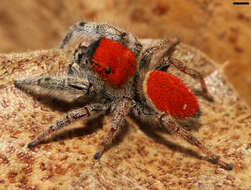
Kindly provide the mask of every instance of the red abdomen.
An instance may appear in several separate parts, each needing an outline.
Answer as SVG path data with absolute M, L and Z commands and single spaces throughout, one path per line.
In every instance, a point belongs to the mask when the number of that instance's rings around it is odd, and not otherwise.
M 148 72 L 144 81 L 144 92 L 146 93 L 148 101 L 150 101 L 155 108 L 160 111 L 173 116 L 180 119 L 193 116 L 199 111 L 199 107 L 198 102 L 195 96 L 187 86 L 178 78 L 166 72 L 160 71 L 152 71 Z

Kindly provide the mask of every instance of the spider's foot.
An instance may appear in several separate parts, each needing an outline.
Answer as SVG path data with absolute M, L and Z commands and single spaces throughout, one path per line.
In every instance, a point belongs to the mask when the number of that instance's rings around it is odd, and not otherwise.
M 213 96 L 208 93 L 209 92 L 204 92 L 204 96 L 208 101 L 213 102 L 214 100 Z
M 23 81 L 21 80 L 15 80 L 14 82 L 14 86 L 18 88 L 22 88 L 21 87 L 23 83 Z
M 31 142 L 26 146 L 30 149 L 32 149 L 35 145 L 35 144 Z
M 222 161 L 219 161 L 218 164 L 223 168 L 227 170 L 232 170 L 233 168 L 231 164 L 226 163 Z
M 225 169 L 226 170 L 232 170 L 233 169 L 232 165 L 225 162 L 219 159 L 221 158 L 217 157 L 213 159 L 212 162 L 219 165 L 221 167 Z
M 210 95 L 207 95 L 206 98 L 208 101 L 213 102 L 214 102 L 214 98 Z
M 102 152 L 97 152 L 96 154 L 95 152 L 94 158 L 95 160 L 99 160 L 102 155 Z
M 228 170 L 232 170 L 233 168 L 231 164 L 226 164 L 226 165 L 225 169 Z
M 104 146 L 100 145 L 100 146 L 94 156 L 95 161 L 96 160 L 99 160 L 101 157 L 105 149 Z

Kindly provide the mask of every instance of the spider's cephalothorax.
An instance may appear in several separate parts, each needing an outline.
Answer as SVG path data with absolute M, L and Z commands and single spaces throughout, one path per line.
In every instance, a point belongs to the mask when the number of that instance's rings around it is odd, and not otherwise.
M 15 81 L 15 85 L 19 88 L 38 91 L 42 94 L 46 94 L 69 101 L 73 101 L 79 98 L 86 100 L 86 105 L 80 108 L 70 111 L 62 118 L 54 123 L 46 130 L 29 143 L 27 147 L 31 148 L 43 141 L 45 137 L 66 126 L 77 119 L 90 119 L 95 118 L 102 114 L 111 114 L 111 120 L 110 131 L 99 146 L 94 158 L 99 159 L 104 151 L 106 146 L 110 144 L 125 121 L 127 116 L 131 115 L 141 120 L 162 126 L 179 135 L 191 144 L 196 146 L 209 157 L 208 158 L 227 170 L 231 170 L 232 166 L 224 162 L 211 152 L 198 140 L 189 132 L 179 125 L 176 120 L 183 120 L 187 118 L 199 116 L 199 107 L 198 102 L 195 96 L 185 84 L 177 77 L 164 71 L 172 63 L 176 68 L 193 77 L 200 80 L 203 92 L 207 99 L 212 100 L 205 83 L 200 73 L 187 67 L 180 61 L 172 57 L 171 49 L 174 49 L 178 42 L 176 38 L 161 41 L 159 45 L 144 49 L 138 40 L 131 34 L 126 32 L 119 28 L 107 24 L 97 23 L 89 23 L 79 22 L 71 27 L 60 45 L 60 48 L 73 47 L 77 46 L 73 56 L 73 60 L 68 69 L 68 75 L 60 78 L 56 77 L 44 77 Z
M 100 78 L 105 81 L 109 85 L 115 88 L 121 88 L 133 75 L 135 73 L 137 61 L 136 62 L 136 57 L 131 50 L 127 48 L 119 42 L 115 41 L 105 38 L 101 38 L 100 40 L 96 41 L 89 46 L 85 56 L 90 59 L 90 63 L 92 64 L 92 69 L 97 72 Z

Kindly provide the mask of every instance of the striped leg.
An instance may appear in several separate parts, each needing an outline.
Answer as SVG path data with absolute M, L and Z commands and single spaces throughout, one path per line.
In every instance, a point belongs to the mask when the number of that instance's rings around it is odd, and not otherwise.
M 123 124 L 125 120 L 125 118 L 128 114 L 129 111 L 131 107 L 131 100 L 126 98 L 125 98 L 118 103 L 115 109 L 112 114 L 112 119 L 111 123 L 110 130 L 103 140 L 101 144 L 100 144 L 96 153 L 94 156 L 94 159 L 99 159 L 102 155 L 105 149 L 108 145 L 112 143 L 112 141 L 116 136 L 118 134 L 119 130 Z
M 149 121 L 147 122 L 159 124 L 164 127 L 181 137 L 191 144 L 198 147 L 209 159 L 223 168 L 227 170 L 232 170 L 232 166 L 229 164 L 221 160 L 220 157 L 214 154 L 206 147 L 195 137 L 189 132 L 187 131 L 178 124 L 171 116 L 164 114 L 153 113 L 151 114 L 144 114 L 144 112 L 142 108 L 138 106 L 137 108 L 133 110 L 134 115 L 138 118 L 144 121 Z
M 108 108 L 109 107 L 101 104 L 92 104 L 78 109 L 73 110 L 67 113 L 62 119 L 58 120 L 54 123 L 48 128 L 40 134 L 28 144 L 28 148 L 31 148 L 35 146 L 45 139 L 44 138 L 63 128 L 73 122 L 79 119 L 86 119 L 86 120 L 97 116 L 104 113 Z
M 95 93 L 92 84 L 87 80 L 71 77 L 54 77 L 46 76 L 48 77 L 43 77 L 31 79 L 20 80 L 16 80 L 14 83 L 16 87 L 27 91 L 30 93 L 37 95 L 41 95 L 52 96 L 56 98 L 64 100 L 69 101 L 69 102 L 74 100 L 81 96 L 91 97 L 90 96 Z

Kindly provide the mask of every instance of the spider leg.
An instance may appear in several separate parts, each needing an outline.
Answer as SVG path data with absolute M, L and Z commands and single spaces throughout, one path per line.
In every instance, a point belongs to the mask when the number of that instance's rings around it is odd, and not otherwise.
M 90 119 L 104 113 L 108 108 L 108 106 L 100 104 L 90 104 L 90 105 L 77 109 L 70 111 L 62 118 L 58 120 L 54 123 L 48 128 L 40 134 L 28 144 L 28 148 L 32 148 L 43 141 L 45 137 L 46 137 L 52 134 L 58 130 L 63 128 L 68 125 L 74 121 L 75 121 L 82 118 L 83 119 Z
M 142 56 L 140 64 L 140 70 L 145 69 L 143 70 L 148 71 L 154 69 L 160 69 L 164 66 L 167 66 L 167 63 L 162 59 L 166 56 L 169 55 L 173 52 L 175 48 L 180 42 L 178 38 L 174 37 L 166 40 L 161 40 L 159 44 L 160 45 L 153 46 L 146 49 L 142 54 Z
M 201 73 L 195 70 L 188 67 L 181 61 L 172 57 L 169 57 L 169 62 L 174 65 L 177 69 L 185 73 L 186 74 L 190 75 L 191 77 L 195 79 L 199 79 L 200 81 L 203 93 L 205 96 L 209 101 L 213 101 L 213 98 L 208 91 L 207 86 L 203 77 Z
M 144 69 L 143 73 L 144 73 L 152 69 L 157 70 L 162 70 L 172 64 L 179 70 L 191 76 L 192 78 L 199 79 L 200 81 L 203 93 L 208 100 L 213 101 L 213 98 L 208 91 L 207 86 L 203 77 L 199 72 L 186 66 L 183 62 L 168 55 L 171 55 L 175 48 L 175 46 L 179 44 L 179 42 L 178 38 L 172 38 L 170 39 L 161 41 L 159 45 L 158 46 L 154 46 L 147 49 L 143 52 L 141 61 L 140 66 L 140 70 Z
M 61 99 L 70 102 L 82 96 L 84 96 L 87 98 L 92 97 L 90 96 L 94 94 L 94 89 L 91 83 L 87 80 L 82 79 L 73 77 L 61 77 L 63 78 L 53 77 L 48 76 L 46 77 L 42 77 L 38 78 L 21 80 L 17 80 L 14 82 L 15 86 L 21 89 L 23 89 L 33 94 L 38 95 L 44 95 L 56 97 L 57 99 Z
M 229 164 L 221 160 L 220 161 L 220 157 L 214 154 L 206 147 L 195 137 L 189 132 L 176 123 L 173 118 L 172 118 L 168 115 L 159 115 L 159 119 L 163 126 L 169 129 L 175 133 L 180 136 L 188 142 L 193 145 L 198 147 L 207 157 L 215 163 L 219 165 L 223 168 L 227 170 L 232 170 L 232 166 Z
M 155 113 L 157 112 L 152 112 L 152 114 L 146 114 L 144 113 L 144 109 L 141 107 L 137 106 L 134 110 L 133 108 L 133 113 L 135 116 L 143 121 L 146 121 L 150 123 L 159 124 L 164 127 L 181 137 L 191 144 L 199 148 L 208 158 L 210 160 L 227 170 L 232 170 L 232 166 L 229 164 L 221 160 L 220 157 L 214 154 L 206 147 L 195 137 L 188 131 L 186 130 L 177 123 L 174 118 L 169 115 L 165 114 Z
M 59 46 L 60 49 L 63 49 L 68 46 L 69 47 L 73 47 L 80 43 L 80 42 L 87 41 L 94 41 L 104 37 L 117 41 L 119 41 L 124 44 L 127 44 L 130 37 L 127 33 L 116 27 L 103 23 L 86 22 L 80 21 L 71 26 L 68 30 L 65 36 L 61 42 Z
M 112 114 L 110 129 L 108 133 L 104 138 L 102 142 L 99 146 L 95 155 L 94 154 L 94 159 L 99 159 L 102 155 L 106 147 L 111 144 L 113 139 L 115 138 L 119 131 L 119 130 L 125 121 L 125 118 L 128 114 L 130 110 L 131 106 L 131 100 L 127 98 L 123 98 L 116 106 L 115 109 Z
M 86 22 L 78 22 L 74 24 L 68 29 L 68 30 L 62 41 L 60 43 L 58 47 L 60 49 L 64 49 L 67 45 L 71 44 L 72 47 L 74 46 L 73 44 L 77 44 L 75 43 L 79 40 L 81 40 L 81 29 L 83 25 L 84 27 L 85 23 Z

